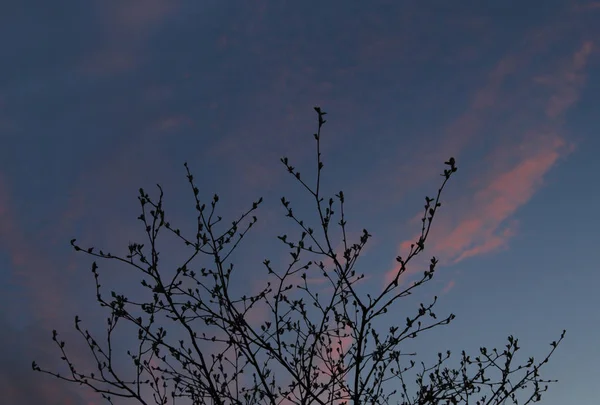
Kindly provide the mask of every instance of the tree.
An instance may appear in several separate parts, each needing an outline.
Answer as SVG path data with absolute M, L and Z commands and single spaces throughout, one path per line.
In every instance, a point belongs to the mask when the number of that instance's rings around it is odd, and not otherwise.
M 147 302 L 136 302 L 112 290 L 110 300 L 102 296 L 97 263 L 92 264 L 98 303 L 109 310 L 107 344 L 103 345 L 80 325 L 80 318 L 75 316 L 75 328 L 84 338 L 97 363 L 97 373 L 79 372 L 67 354 L 64 343 L 53 330 L 53 337 L 71 374 L 63 375 L 42 369 L 33 361 L 32 369 L 69 381 L 89 386 L 111 403 L 113 397 L 134 398 L 143 405 L 150 402 L 140 388 L 149 387 L 157 404 L 175 403 L 185 396 L 194 404 L 331 404 L 335 403 L 372 404 L 477 404 L 528 403 L 538 401 L 552 380 L 542 380 L 538 373 L 564 337 L 564 331 L 543 360 L 538 362 L 531 358 L 523 364 L 513 367 L 514 354 L 519 350 L 518 339 L 509 336 L 507 345 L 501 350 L 481 348 L 474 358 L 462 351 L 456 368 L 446 366 L 452 353 L 439 354 L 434 365 L 416 367 L 415 354 L 402 351 L 402 344 L 430 329 L 450 323 L 454 318 L 453 313 L 439 321 L 433 311 L 437 297 L 400 323 L 382 326 L 374 322 L 433 277 L 438 260 L 432 256 L 429 267 L 418 280 L 407 286 L 399 282 L 410 261 L 423 251 L 445 186 L 457 169 L 454 157 L 447 161 L 436 197 L 426 197 L 421 232 L 405 258 L 397 257 L 398 271 L 381 292 L 373 295 L 360 291 L 359 282 L 365 276 L 355 271 L 357 260 L 371 235 L 365 229 L 356 243 L 347 240 L 343 191 L 326 201 L 321 189 L 323 165 L 320 148 L 321 132 L 327 114 L 315 106 L 318 117 L 316 140 L 317 170 L 315 186 L 308 185 L 286 157 L 281 159 L 287 170 L 313 198 L 320 223 L 314 228 L 294 215 L 291 202 L 282 196 L 281 202 L 289 218 L 298 228 L 299 238 L 278 237 L 290 250 L 291 259 L 286 269 L 275 269 L 267 259 L 263 262 L 270 280 L 258 294 L 235 296 L 229 283 L 235 267 L 228 259 L 258 219 L 252 215 L 262 202 L 262 197 L 228 227 L 217 229 L 223 218 L 215 215 L 219 197 L 215 194 L 208 208 L 199 198 L 200 191 L 186 163 L 187 178 L 192 189 L 197 213 L 197 234 L 188 236 L 170 224 L 163 208 L 163 191 L 159 184 L 157 200 L 140 188 L 138 197 L 142 212 L 138 219 L 143 222 L 148 244 L 131 243 L 125 257 L 81 247 L 71 240 L 74 249 L 96 258 L 114 260 L 127 264 L 143 274 L 142 284 L 150 296 Z M 139 332 L 136 352 L 127 351 L 136 377 L 127 381 L 116 367 L 111 337 L 119 322 L 131 323 Z M 171 232 L 190 249 L 190 254 L 171 275 L 162 266 L 156 243 L 161 230 Z M 182 328 L 184 339 L 167 338 L 167 328 L 157 325 L 159 313 Z M 247 321 L 248 312 L 260 305 L 268 307 L 269 316 L 258 324 Z M 338 255 L 331 233 L 334 216 L 339 209 L 337 218 L 343 251 Z M 213 264 L 198 269 L 191 262 L 200 256 L 208 257 Z M 321 276 L 328 288 L 318 290 L 306 280 Z

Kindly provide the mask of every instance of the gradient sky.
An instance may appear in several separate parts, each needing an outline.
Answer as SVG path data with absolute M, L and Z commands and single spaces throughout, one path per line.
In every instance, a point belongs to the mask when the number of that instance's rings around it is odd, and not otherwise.
M 425 356 L 446 349 L 477 351 L 481 345 L 501 347 L 510 333 L 520 338 L 523 362 L 529 355 L 542 356 L 564 328 L 568 336 L 542 374 L 559 380 L 545 396 L 545 405 L 597 405 L 600 354 L 599 269 L 597 258 L 600 196 L 599 187 L 600 1 L 344 1 L 104 0 L 6 1 L 0 8 L 0 316 L 0 390 L 4 405 L 87 405 L 104 403 L 92 391 L 30 371 L 32 359 L 50 369 L 64 369 L 50 335 L 55 327 L 76 353 L 86 353 L 73 329 L 73 315 L 79 314 L 89 329 L 103 331 L 106 315 L 96 305 L 89 257 L 73 252 L 69 239 L 124 255 L 129 240 L 141 240 L 136 194 L 140 186 L 154 193 L 153 184 L 162 183 L 173 223 L 193 219 L 193 200 L 186 183 L 183 161 L 188 161 L 206 199 L 219 192 L 223 216 L 229 220 L 262 195 L 265 199 L 253 236 L 240 252 L 239 282 L 264 280 L 263 258 L 282 259 L 288 254 L 276 242 L 277 231 L 288 223 L 277 200 L 284 194 L 299 204 L 307 200 L 278 161 L 285 154 L 308 177 L 314 170 L 315 104 L 329 113 L 323 132 L 325 189 L 332 194 L 344 189 L 351 233 L 356 238 L 364 226 L 374 235 L 359 266 L 377 289 L 420 226 L 416 219 L 426 195 L 437 190 L 444 159 L 455 155 L 460 169 L 449 184 L 432 236 L 419 265 L 435 255 L 442 259 L 435 279 L 421 290 L 423 300 L 440 294 L 437 314 L 457 313 L 456 321 L 423 337 L 420 347 Z M 100 269 L 103 285 L 125 292 L 141 278 L 105 261 Z M 183 249 L 174 243 L 163 250 L 174 262 Z

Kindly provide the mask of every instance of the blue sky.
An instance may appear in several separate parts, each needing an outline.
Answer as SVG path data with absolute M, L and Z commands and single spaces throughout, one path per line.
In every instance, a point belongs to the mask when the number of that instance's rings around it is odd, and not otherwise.
M 7 405 L 99 404 L 100 398 L 89 391 L 30 371 L 32 359 L 52 370 L 63 366 L 49 336 L 56 327 L 85 364 L 85 351 L 71 327 L 74 314 L 79 314 L 90 328 L 102 332 L 106 316 L 96 305 L 89 259 L 71 249 L 69 239 L 125 254 L 128 241 L 141 239 L 136 192 L 161 182 L 175 223 L 193 219 L 193 201 L 186 184 L 183 162 L 188 161 L 206 198 L 220 194 L 224 218 L 234 217 L 261 195 L 265 198 L 256 230 L 239 253 L 239 287 L 260 285 L 265 275 L 261 263 L 266 257 L 282 261 L 287 254 L 274 237 L 287 223 L 278 201 L 282 194 L 294 198 L 308 216 L 312 211 L 278 159 L 285 154 L 308 176 L 314 169 L 315 104 L 329 113 L 323 136 L 325 188 L 331 194 L 345 190 L 351 235 L 358 237 L 364 226 L 374 236 L 360 264 L 375 289 L 394 268 L 394 259 L 419 230 L 418 219 L 423 197 L 436 191 L 444 159 L 455 155 L 460 169 L 449 185 L 426 252 L 410 271 L 419 272 L 432 254 L 441 260 L 436 278 L 421 292 L 423 300 L 440 295 L 439 313 L 457 313 L 457 321 L 424 337 L 420 346 L 425 353 L 503 345 L 508 334 L 519 336 L 525 355 L 542 356 L 564 328 L 568 335 L 543 374 L 560 380 L 544 398 L 547 405 L 596 403 L 600 332 L 597 250 L 600 197 L 597 178 L 600 143 L 597 109 L 600 86 L 600 1 L 332 1 L 328 2 L 135 0 L 120 1 L 26 0 L 3 6 L 0 19 L 0 214 L 0 387 Z M 102 267 L 105 285 L 125 291 L 140 278 L 107 262 Z M 175 263 L 183 248 L 165 241 L 165 254 Z

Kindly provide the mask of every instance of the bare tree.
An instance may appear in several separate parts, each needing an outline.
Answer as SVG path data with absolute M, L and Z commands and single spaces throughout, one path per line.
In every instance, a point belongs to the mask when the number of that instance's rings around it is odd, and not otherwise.
M 473 358 L 462 351 L 457 367 L 447 367 L 450 352 L 440 353 L 434 365 L 417 364 L 413 358 L 416 354 L 401 350 L 407 340 L 416 338 L 420 333 L 451 322 L 453 314 L 438 320 L 432 309 L 438 299 L 421 306 L 401 323 L 374 322 L 433 277 L 438 261 L 434 256 L 420 278 L 407 286 L 399 281 L 411 260 L 424 250 L 433 219 L 441 205 L 440 197 L 445 186 L 457 169 L 454 157 L 445 162 L 441 185 L 434 198 L 426 197 L 421 232 L 405 258 L 397 257 L 398 269 L 394 278 L 377 294 L 362 293 L 358 282 L 365 276 L 355 271 L 357 260 L 371 235 L 365 229 L 356 243 L 347 239 L 343 191 L 325 200 L 320 186 L 323 167 L 320 148 L 321 131 L 326 113 L 316 106 L 319 130 L 315 134 L 317 171 L 315 184 L 309 186 L 285 157 L 281 159 L 287 170 L 314 200 L 319 222 L 315 229 L 295 215 L 290 200 L 280 198 L 286 214 L 297 226 L 299 237 L 293 239 L 284 234 L 278 237 L 290 250 L 290 263 L 283 269 L 275 269 L 267 259 L 263 262 L 270 279 L 261 291 L 248 295 L 234 294 L 230 282 L 235 267 L 228 259 L 258 219 L 251 214 L 258 208 L 262 198 L 226 228 L 215 211 L 219 197 L 215 194 L 208 207 L 199 198 L 200 192 L 186 163 L 187 177 L 193 193 L 197 215 L 196 234 L 188 236 L 171 225 L 163 209 L 163 191 L 160 186 L 157 200 L 140 188 L 141 219 L 147 238 L 146 244 L 130 243 L 129 254 L 124 257 L 80 247 L 72 240 L 75 250 L 97 258 L 115 260 L 131 266 L 143 274 L 141 283 L 151 297 L 147 302 L 136 302 L 113 290 L 110 301 L 102 296 L 97 263 L 92 264 L 98 303 L 109 310 L 107 344 L 103 345 L 80 325 L 80 318 L 75 316 L 75 328 L 83 336 L 97 364 L 97 373 L 78 372 L 55 330 L 53 336 L 71 373 L 64 375 L 42 369 L 33 361 L 32 369 L 69 381 L 89 386 L 111 403 L 113 397 L 134 398 L 141 404 L 185 402 L 196 404 L 299 404 L 412 404 L 480 404 L 527 403 L 539 401 L 550 380 L 540 379 L 539 372 L 564 337 L 564 331 L 544 359 L 536 363 L 532 357 L 523 364 L 513 365 L 514 356 L 519 348 L 517 339 L 510 336 L 504 350 L 482 348 Z M 119 322 L 129 322 L 139 331 L 136 351 L 128 351 L 135 377 L 128 381 L 117 368 L 111 337 Z M 172 232 L 191 252 L 175 270 L 163 269 L 156 242 L 161 231 Z M 268 310 L 268 316 L 256 325 L 248 321 L 248 314 L 260 305 Z M 341 241 L 333 241 L 331 230 L 335 213 Z M 213 262 L 207 267 L 197 268 L 192 261 L 202 256 Z M 179 324 L 182 335 L 168 338 L 166 330 Z M 327 283 L 316 286 L 308 281 L 315 276 Z M 158 326 L 158 315 L 164 315 L 168 327 Z M 340 244 L 344 247 L 339 255 L 334 250 Z

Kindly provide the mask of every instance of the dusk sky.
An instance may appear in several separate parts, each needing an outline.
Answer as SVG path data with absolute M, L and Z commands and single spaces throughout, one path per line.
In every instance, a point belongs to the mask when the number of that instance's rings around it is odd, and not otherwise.
M 450 348 L 458 358 L 461 349 L 476 354 L 480 346 L 503 347 L 509 334 L 518 337 L 522 348 L 516 361 L 524 363 L 531 354 L 540 360 L 565 328 L 568 334 L 541 375 L 560 381 L 552 384 L 542 404 L 599 404 L 600 348 L 600 266 L 597 259 L 600 219 L 599 159 L 600 145 L 600 1 L 543 0 L 527 1 L 398 1 L 54 0 L 2 1 L 0 12 L 0 387 L 2 405 L 89 405 L 106 403 L 93 391 L 30 370 L 33 359 L 44 368 L 66 372 L 50 333 L 56 328 L 82 366 L 91 364 L 82 340 L 72 327 L 75 314 L 104 342 L 107 313 L 97 305 L 90 257 L 73 251 L 70 240 L 125 256 L 129 240 L 144 242 L 136 191 L 142 187 L 155 196 L 157 182 L 164 186 L 167 215 L 184 230 L 195 220 L 193 196 L 187 186 L 183 162 L 188 162 L 205 200 L 219 193 L 221 214 L 229 223 L 261 196 L 266 200 L 257 213 L 259 221 L 237 256 L 238 288 L 256 289 L 267 279 L 263 259 L 283 264 L 288 254 L 275 235 L 291 226 L 278 200 L 285 194 L 307 218 L 314 212 L 311 201 L 278 160 L 287 155 L 308 181 L 315 174 L 314 134 L 316 126 L 315 104 L 329 113 L 323 131 L 324 189 L 328 196 L 344 190 L 350 234 L 356 241 L 364 227 L 373 235 L 356 269 L 367 275 L 369 288 L 379 289 L 419 229 L 424 196 L 436 193 L 446 158 L 455 156 L 459 170 L 448 185 L 426 250 L 408 271 L 420 273 L 433 254 L 441 260 L 435 277 L 413 300 L 397 307 L 400 322 L 422 302 L 438 294 L 437 315 L 457 314 L 456 321 L 423 335 L 417 346 L 424 359 Z M 102 286 L 125 293 L 142 279 L 130 269 L 100 261 Z M 166 263 L 176 263 L 184 252 L 181 244 L 167 242 L 162 248 Z M 125 350 L 137 342 L 135 333 L 118 335 Z

